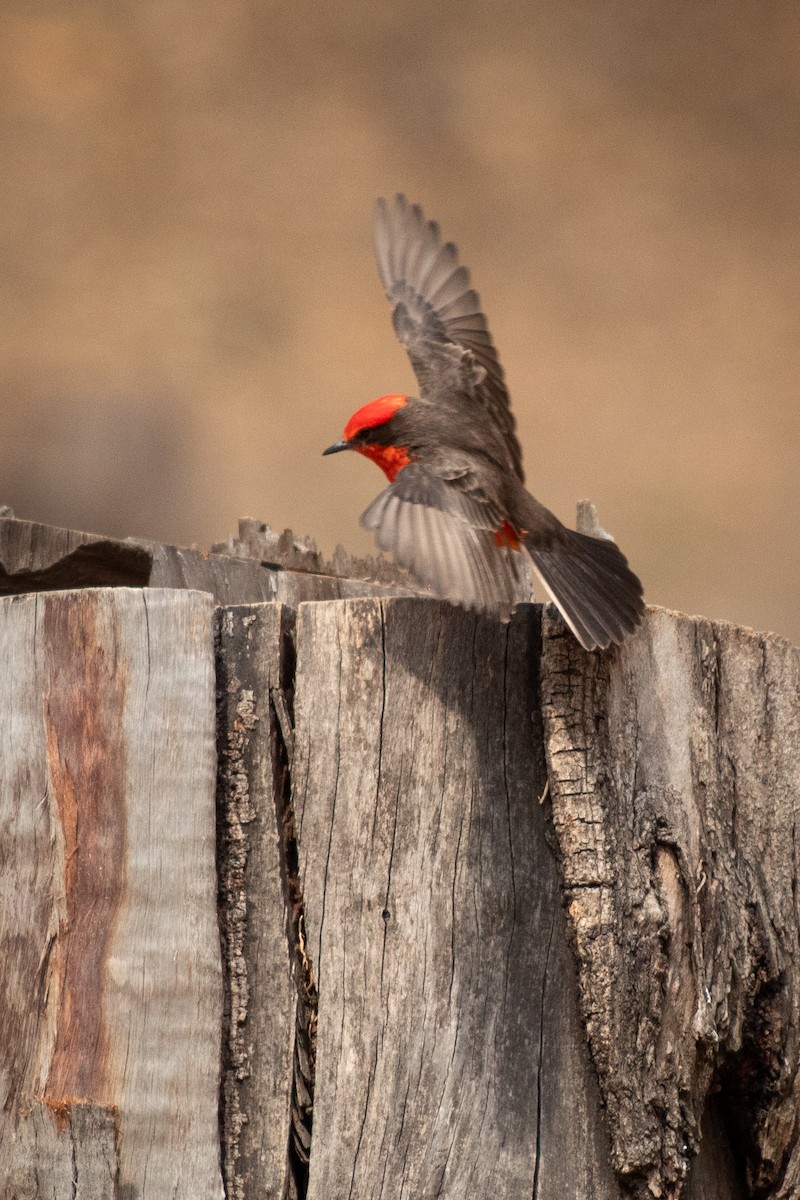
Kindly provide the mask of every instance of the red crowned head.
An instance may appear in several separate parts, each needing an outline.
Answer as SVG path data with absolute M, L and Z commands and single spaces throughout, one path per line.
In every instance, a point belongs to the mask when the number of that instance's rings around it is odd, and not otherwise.
M 350 441 L 359 433 L 365 430 L 371 429 L 383 424 L 392 418 L 396 411 L 407 404 L 407 396 L 399 394 L 393 394 L 380 397 L 368 403 L 354 413 L 349 420 L 344 431 L 344 439 Z
M 363 406 L 351 416 L 345 428 L 343 438 L 323 451 L 324 456 L 348 449 L 354 449 L 368 457 L 383 469 L 392 481 L 399 470 L 408 463 L 409 459 L 406 448 L 383 444 L 379 445 L 370 444 L 369 437 L 359 437 L 389 422 L 398 410 L 408 404 L 408 396 L 401 394 L 390 394 L 376 399 Z

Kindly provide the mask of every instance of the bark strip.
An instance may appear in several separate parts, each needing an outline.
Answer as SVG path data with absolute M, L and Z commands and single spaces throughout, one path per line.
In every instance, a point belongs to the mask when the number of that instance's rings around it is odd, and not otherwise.
M 226 1048 L 221 1117 L 224 1167 L 228 1199 L 305 1197 L 311 1140 L 316 992 L 304 936 L 303 899 L 298 879 L 296 834 L 290 796 L 293 737 L 292 720 L 294 653 L 292 637 L 294 614 L 278 604 L 236 606 L 221 611 L 218 632 L 218 793 L 220 904 L 226 971 Z

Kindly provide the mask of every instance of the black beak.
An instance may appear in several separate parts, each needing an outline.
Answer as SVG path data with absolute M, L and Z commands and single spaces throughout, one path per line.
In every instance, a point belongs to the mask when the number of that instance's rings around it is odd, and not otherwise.
M 350 442 L 344 439 L 343 439 L 326 448 L 323 452 L 323 456 L 334 454 L 352 448 Z

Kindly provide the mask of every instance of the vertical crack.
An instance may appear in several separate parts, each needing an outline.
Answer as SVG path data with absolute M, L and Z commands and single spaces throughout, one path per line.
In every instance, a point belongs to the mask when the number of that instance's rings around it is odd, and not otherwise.
M 243 825 L 249 817 L 249 798 L 243 785 L 242 741 L 234 745 L 228 735 L 228 707 L 230 690 L 234 686 L 228 657 L 223 651 L 227 617 L 218 613 L 214 625 L 214 656 L 216 671 L 216 731 L 217 753 L 216 844 L 217 901 L 223 973 L 223 1028 L 218 1115 L 222 1174 L 227 1200 L 242 1200 L 241 1180 L 236 1169 L 239 1150 L 239 1138 L 244 1121 L 236 1085 L 240 1072 L 245 1069 L 245 1057 L 237 1030 L 246 1013 L 247 982 L 243 951 L 245 928 L 245 912 L 242 897 L 246 859 Z M 243 732 L 253 727 L 249 712 L 243 719 Z
M 296 660 L 293 613 L 282 630 L 279 686 L 270 689 L 273 749 L 274 791 L 281 850 L 281 866 L 287 914 L 287 933 L 296 991 L 295 1031 L 288 1158 L 289 1176 L 286 1200 L 305 1200 L 308 1192 L 310 1154 L 313 1128 L 313 1113 L 316 1055 L 318 996 L 313 964 L 309 956 L 306 932 L 304 899 L 300 875 L 298 835 L 292 795 L 292 772 L 294 745 L 294 684 Z
M 542 1064 L 544 1043 L 545 1003 L 551 949 L 556 915 L 556 910 L 554 906 L 553 911 L 542 979 L 542 984 L 540 1002 L 538 1061 L 536 1091 L 536 1149 L 532 1196 L 532 1200 L 537 1200 L 539 1193 L 539 1178 L 541 1155 L 541 1119 L 542 1097 Z
M 78 1183 L 79 1183 L 77 1162 L 76 1145 L 77 1132 L 74 1127 L 72 1119 L 72 1114 L 70 1111 L 69 1120 L 69 1129 L 71 1164 L 70 1200 L 76 1200 L 78 1193 Z

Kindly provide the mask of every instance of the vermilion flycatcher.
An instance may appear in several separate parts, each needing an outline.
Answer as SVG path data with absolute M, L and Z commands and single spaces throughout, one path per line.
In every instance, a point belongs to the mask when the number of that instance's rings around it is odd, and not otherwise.
M 525 489 L 520 449 L 502 370 L 477 295 L 452 243 L 442 244 L 437 223 L 425 219 L 420 208 L 399 194 L 392 205 L 377 201 L 374 235 L 378 271 L 391 304 L 394 330 L 407 351 L 419 383 L 420 398 L 393 393 L 366 404 L 349 419 L 342 439 L 324 451 L 325 455 L 352 448 L 380 465 L 391 483 L 362 514 L 362 526 L 375 532 L 377 543 L 425 587 L 448 601 L 508 619 L 520 589 L 515 561 L 527 553 L 546 590 L 579 642 L 589 650 L 620 642 L 640 622 L 644 609 L 641 584 L 614 541 L 569 530 Z

